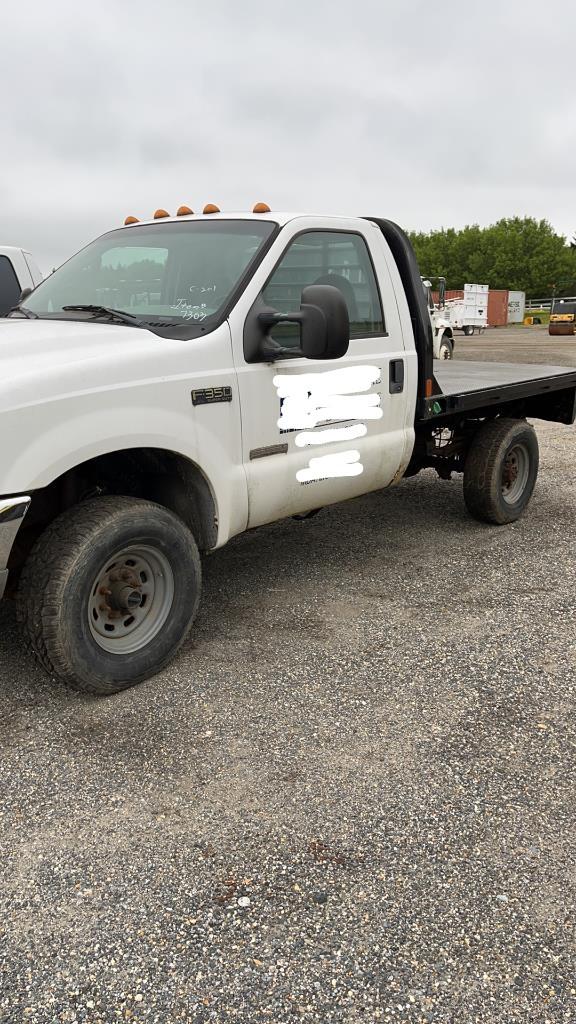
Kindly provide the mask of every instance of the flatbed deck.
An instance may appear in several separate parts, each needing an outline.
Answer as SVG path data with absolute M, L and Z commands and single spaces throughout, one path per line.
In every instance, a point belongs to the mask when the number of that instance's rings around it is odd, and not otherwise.
M 461 412 L 489 412 L 491 407 L 523 402 L 527 404 L 526 415 L 538 416 L 543 400 L 557 392 L 565 392 L 563 402 L 568 410 L 562 418 L 561 422 L 573 422 L 576 414 L 576 369 L 553 365 L 496 363 L 477 361 L 434 361 L 434 375 L 437 386 L 435 393 L 427 402 L 427 411 L 425 419 L 435 419 Z M 530 408 L 531 399 L 534 404 L 534 412 Z
M 544 381 L 549 383 L 550 379 L 572 375 L 576 381 L 576 372 L 568 367 L 538 364 L 496 363 L 481 361 L 465 361 L 452 360 L 434 362 L 434 373 L 444 395 L 455 395 L 467 392 L 476 392 L 501 386 Z

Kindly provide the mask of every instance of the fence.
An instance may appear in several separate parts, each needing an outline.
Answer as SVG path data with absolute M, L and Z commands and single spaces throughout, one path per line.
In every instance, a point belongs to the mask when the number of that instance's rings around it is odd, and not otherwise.
M 539 309 L 550 310 L 554 300 L 551 298 L 544 299 L 526 299 L 526 310 Z M 562 298 L 568 301 L 576 301 L 576 297 L 570 296 L 560 296 L 557 298 Z

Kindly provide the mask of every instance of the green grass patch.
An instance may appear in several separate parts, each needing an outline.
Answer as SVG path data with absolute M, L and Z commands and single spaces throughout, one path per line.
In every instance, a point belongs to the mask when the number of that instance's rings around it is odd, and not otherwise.
M 533 316 L 538 317 L 541 321 L 542 325 L 548 325 L 550 317 L 550 311 L 543 309 L 530 309 L 525 312 L 525 316 Z M 523 324 L 518 324 L 514 326 L 523 326 Z

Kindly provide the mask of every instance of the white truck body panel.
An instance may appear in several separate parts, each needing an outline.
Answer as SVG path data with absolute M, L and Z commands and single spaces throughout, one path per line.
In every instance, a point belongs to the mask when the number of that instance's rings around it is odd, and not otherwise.
M 0 452 L 0 494 L 42 488 L 71 468 L 100 455 L 131 448 L 150 447 L 177 452 L 201 467 L 213 491 L 220 516 L 219 544 L 246 528 L 247 514 L 246 486 L 240 447 L 240 411 L 238 403 L 220 404 L 217 424 L 210 406 L 192 409 L 191 388 L 210 386 L 214 381 L 236 387 L 228 324 L 202 338 L 187 342 L 159 338 L 141 329 L 108 324 L 0 319 L 0 360 L 5 370 L 0 385 L 0 409 L 7 437 L 14 430 L 19 438 L 16 450 L 5 445 Z
M 433 348 L 434 358 L 438 359 L 442 358 L 441 350 L 443 341 L 447 338 L 452 346 L 454 345 L 453 326 L 449 314 L 445 315 L 443 309 L 430 311 L 430 315 L 433 331 Z
M 406 397 L 414 393 L 417 373 L 416 352 L 410 338 L 404 338 L 389 269 L 393 262 L 380 231 L 375 225 L 353 219 L 340 219 L 338 230 L 361 232 L 367 241 L 379 281 L 385 314 L 387 334 L 381 337 L 352 338 L 347 355 L 338 361 L 338 367 L 376 365 L 381 369 L 380 382 L 375 388 L 381 397 L 383 419 L 368 422 L 366 436 L 360 439 L 315 446 L 314 452 L 295 446 L 296 431 L 282 433 L 279 428 L 280 402 L 273 381 L 278 374 L 324 373 L 333 368 L 324 361 L 301 358 L 281 359 L 273 363 L 245 363 L 242 350 L 243 326 L 249 311 L 281 255 L 294 237 L 302 231 L 322 230 L 326 222 L 320 218 L 299 218 L 290 223 L 272 247 L 232 313 L 230 319 L 241 406 L 243 410 L 242 457 L 247 473 L 251 527 L 355 496 L 387 485 L 404 469 L 412 451 L 414 406 Z M 334 479 L 303 485 L 297 480 L 297 472 L 307 466 L 309 458 L 346 451 L 352 447 L 359 450 L 364 471 L 360 476 Z M 395 396 L 388 393 L 388 369 L 391 359 L 405 359 L 409 366 L 404 390 Z M 257 449 L 287 443 L 288 452 L 262 458 L 251 458 L 250 453 Z

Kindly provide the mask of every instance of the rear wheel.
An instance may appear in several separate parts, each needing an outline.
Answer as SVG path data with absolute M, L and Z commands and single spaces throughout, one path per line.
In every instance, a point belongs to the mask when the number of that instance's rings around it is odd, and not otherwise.
M 537 478 L 539 462 L 538 441 L 533 427 L 524 420 L 501 418 L 486 422 L 477 432 L 467 454 L 464 471 L 464 498 L 468 509 L 475 518 L 500 525 L 512 522 L 519 518 L 530 501 Z
M 200 557 L 193 536 L 183 522 L 170 511 L 154 503 L 123 497 L 106 497 L 80 504 L 66 512 L 47 528 L 31 552 L 21 578 L 18 597 L 19 618 L 24 624 L 33 650 L 47 670 L 75 688 L 97 694 L 109 694 L 120 691 L 156 674 L 171 660 L 184 641 L 197 612 L 201 587 Z

